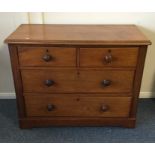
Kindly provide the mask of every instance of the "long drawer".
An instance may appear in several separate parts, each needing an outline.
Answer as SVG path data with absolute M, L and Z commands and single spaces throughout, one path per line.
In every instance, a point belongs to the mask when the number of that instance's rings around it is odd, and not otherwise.
M 55 95 L 49 94 L 51 95 L 26 95 L 25 97 L 25 101 L 27 116 L 31 116 L 29 117 L 36 116 L 64 116 L 93 117 L 128 117 L 129 115 L 130 110 L 131 98 L 129 97 L 94 97 L 91 95 L 83 97 L 82 96 L 74 95 Z
M 32 92 L 53 93 L 64 93 L 62 92 L 71 93 L 75 93 L 79 92 L 86 93 L 120 93 L 120 92 L 124 93 L 128 93 L 132 91 L 134 72 L 133 70 L 97 70 L 93 69 L 89 70 L 89 69 L 84 70 L 64 69 L 25 69 L 21 71 L 23 84 L 23 88 L 24 92 Z

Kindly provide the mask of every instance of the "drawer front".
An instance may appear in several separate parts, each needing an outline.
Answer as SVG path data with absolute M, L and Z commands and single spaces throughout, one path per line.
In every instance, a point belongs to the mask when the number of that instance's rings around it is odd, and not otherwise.
M 74 95 L 26 95 L 25 98 L 27 116 L 66 116 L 95 117 L 128 117 L 130 109 L 131 99 L 130 97 L 94 97 L 92 96 L 82 97 Z
M 19 54 L 19 62 L 21 66 L 57 66 L 76 66 L 76 50 L 75 48 L 53 47 L 20 47 L 18 48 Z
M 80 66 L 85 67 L 121 67 L 135 67 L 137 62 L 138 52 L 138 48 L 81 48 L 80 51 Z
M 71 93 L 75 92 L 92 93 L 118 93 L 120 92 L 127 93 L 131 92 L 133 83 L 134 71 L 130 70 L 127 71 L 123 70 L 117 70 L 119 71 L 113 70 L 80 70 L 78 71 L 70 69 L 44 69 L 40 70 L 35 69 L 31 70 L 23 70 L 21 71 L 22 75 L 24 92 L 30 92 L 57 93 L 66 92 Z

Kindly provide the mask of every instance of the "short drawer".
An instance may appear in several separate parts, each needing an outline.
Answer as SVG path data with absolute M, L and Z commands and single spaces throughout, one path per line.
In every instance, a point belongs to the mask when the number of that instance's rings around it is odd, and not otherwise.
M 85 67 L 135 67 L 137 62 L 138 52 L 138 48 L 134 47 L 132 48 L 80 48 L 80 66 Z
M 27 116 L 66 116 L 93 117 L 128 117 L 129 115 L 130 110 L 131 98 L 129 97 L 95 97 L 91 96 L 83 97 L 75 95 L 55 95 L 49 94 L 51 95 L 27 95 L 25 96 L 25 100 L 26 110 Z
M 32 92 L 53 93 L 65 93 L 63 92 L 70 93 L 76 92 L 83 93 L 121 93 L 129 93 L 132 91 L 134 72 L 133 70 L 93 70 L 89 69 L 85 70 L 63 69 L 33 69 L 31 70 L 25 69 L 21 71 L 22 75 L 23 85 L 24 92 Z
M 65 67 L 66 66 L 76 66 L 76 49 L 74 48 L 56 47 L 20 47 L 18 48 L 19 58 L 19 62 L 21 66 L 53 66 L 57 67 L 61 66 Z

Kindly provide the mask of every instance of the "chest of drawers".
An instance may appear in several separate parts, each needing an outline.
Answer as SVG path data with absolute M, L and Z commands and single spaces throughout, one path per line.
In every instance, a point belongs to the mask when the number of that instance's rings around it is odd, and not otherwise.
M 102 126 L 107 125 L 129 127 L 135 127 L 137 105 L 145 58 L 147 47 L 150 43 L 150 42 L 138 29 L 135 25 L 21 25 L 18 29 L 9 36 L 5 41 L 9 47 L 16 93 L 19 117 L 19 123 L 21 128 L 28 128 L 44 126 L 67 126 Z

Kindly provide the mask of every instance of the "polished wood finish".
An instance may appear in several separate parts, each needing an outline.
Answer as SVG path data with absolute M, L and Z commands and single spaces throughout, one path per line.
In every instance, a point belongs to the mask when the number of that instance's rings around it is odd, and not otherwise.
M 138 29 L 135 25 L 40 25 L 36 24 L 28 25 L 21 25 L 21 26 L 4 41 L 9 44 L 9 48 L 15 86 L 19 116 L 20 128 L 28 128 L 46 126 L 102 126 L 106 125 L 127 127 L 131 128 L 135 127 L 137 106 L 145 58 L 147 47 L 151 43 Z
M 23 91 L 26 92 L 32 92 L 53 93 L 79 93 L 77 92 L 86 93 L 120 93 L 118 92 L 128 93 L 132 91 L 132 83 L 134 75 L 134 71 L 130 70 L 129 71 L 125 70 L 116 71 L 114 70 L 105 70 L 107 71 L 101 70 L 78 70 L 78 71 L 70 69 L 51 69 L 25 70 L 24 69 L 21 71 L 23 82 Z M 103 84 L 103 83 L 104 79 L 106 81 L 110 80 L 112 84 L 106 85 Z M 53 84 L 49 85 L 45 83 L 52 80 Z
M 91 95 L 86 96 L 88 97 L 83 97 L 75 95 L 26 95 L 25 98 L 26 106 L 27 116 L 33 117 L 34 116 L 61 116 L 82 117 L 128 117 L 129 115 L 129 109 L 131 102 L 131 97 L 94 97 Z
M 76 58 L 76 48 L 70 48 L 52 47 L 19 47 L 18 50 L 19 58 L 19 62 L 21 66 L 48 66 L 46 67 L 52 66 L 57 67 L 62 66 L 60 67 L 69 66 L 75 66 Z
M 136 121 L 135 118 L 117 118 L 111 117 L 113 118 L 97 117 L 30 117 L 28 118 L 24 118 L 19 120 L 20 122 L 20 128 L 23 129 L 37 127 L 48 127 L 49 125 L 52 126 L 119 126 L 129 128 L 134 128 L 135 126 Z
M 23 87 L 22 83 L 21 74 L 19 69 L 19 65 L 18 56 L 17 47 L 14 45 L 9 45 L 9 49 L 11 61 L 12 70 L 14 81 L 16 96 L 17 105 L 18 109 L 18 114 L 19 118 L 21 118 L 25 117 L 25 105 L 23 95 Z
M 137 63 L 138 51 L 138 47 L 135 47 L 131 48 L 80 48 L 80 66 L 83 67 L 135 67 Z
M 150 41 L 143 35 L 135 25 L 62 25 L 54 24 L 50 25 L 46 24 L 42 25 L 43 24 L 22 24 L 19 28 L 8 37 L 5 41 L 6 43 L 17 44 L 55 44 L 82 45 L 133 45 L 149 45 Z
M 137 108 L 138 104 L 137 104 L 139 96 L 140 91 L 141 83 L 143 72 L 143 71 L 145 60 L 147 50 L 147 46 L 141 46 L 139 49 L 139 59 L 138 59 L 136 71 L 135 76 L 134 82 L 133 93 L 134 94 L 131 108 L 130 117 L 136 117 Z

